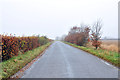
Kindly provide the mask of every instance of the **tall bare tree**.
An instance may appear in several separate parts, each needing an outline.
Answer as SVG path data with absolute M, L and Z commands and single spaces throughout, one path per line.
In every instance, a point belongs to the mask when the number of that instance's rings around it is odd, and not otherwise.
M 97 20 L 99 21 L 95 22 L 91 30 L 92 35 L 91 33 L 91 35 L 92 45 L 97 49 L 99 46 L 100 48 L 101 40 L 100 42 L 101 35 L 101 31 L 102 25 L 101 20 Z

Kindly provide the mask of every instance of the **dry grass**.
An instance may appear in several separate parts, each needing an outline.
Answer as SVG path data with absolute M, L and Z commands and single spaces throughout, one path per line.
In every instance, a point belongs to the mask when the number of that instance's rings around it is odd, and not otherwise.
M 100 40 L 102 41 L 101 48 L 107 50 L 111 51 L 120 52 L 120 49 L 119 51 L 120 47 L 120 45 L 118 48 L 118 40 Z M 87 46 L 88 47 L 94 48 L 92 45 L 92 43 L 88 43 Z
M 104 49 L 111 51 L 119 52 L 117 51 L 119 51 L 118 48 L 118 40 L 102 40 L 101 48 Z

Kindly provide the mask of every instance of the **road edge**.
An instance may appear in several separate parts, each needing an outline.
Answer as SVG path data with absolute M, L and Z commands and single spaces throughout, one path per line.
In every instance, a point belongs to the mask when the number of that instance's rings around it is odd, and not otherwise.
M 62 41 L 64 43 L 73 47 L 83 51 L 87 52 L 87 53 L 97 57 L 99 59 L 106 64 L 106 63 L 114 67 L 115 68 L 119 69 L 120 68 L 107 60 L 100 57 L 96 55 L 94 55 L 94 54 L 87 51 L 79 48 L 72 45 L 68 44 L 67 43 Z M 71 44 L 72 44 L 72 43 L 71 42 Z
M 11 79 L 21 78 L 27 69 L 31 67 L 33 63 L 37 61 L 45 52 L 52 44 L 54 42 L 51 42 L 50 45 L 47 46 L 39 55 L 30 62 L 16 73 L 14 75 L 10 76 L 10 80 Z

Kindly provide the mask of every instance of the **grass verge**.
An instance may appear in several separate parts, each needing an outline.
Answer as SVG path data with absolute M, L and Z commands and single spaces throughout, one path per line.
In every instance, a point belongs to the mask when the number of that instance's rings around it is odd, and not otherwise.
M 24 53 L 24 54 L 12 57 L 12 58 L 6 61 L 0 63 L 1 70 L 0 71 L 1 78 L 7 79 L 8 78 L 12 75 L 13 75 L 17 72 L 27 64 L 30 62 L 45 50 L 51 43 L 48 43 L 44 45 L 29 51 Z
M 112 51 L 105 50 L 99 49 L 96 50 L 92 48 L 88 47 L 78 46 L 78 45 L 66 42 L 63 43 L 65 43 L 72 46 L 87 52 L 92 54 L 93 55 L 94 55 L 102 59 L 103 59 L 108 62 L 116 66 L 116 67 L 120 67 L 119 61 L 120 59 L 120 53 L 119 53 Z

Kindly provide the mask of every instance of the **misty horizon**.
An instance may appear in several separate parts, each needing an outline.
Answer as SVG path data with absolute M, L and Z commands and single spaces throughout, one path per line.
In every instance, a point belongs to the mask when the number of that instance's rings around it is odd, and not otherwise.
M 111 38 L 118 38 L 118 0 L 108 0 L 110 1 L 102 0 L 90 0 L 92 1 L 86 0 L 83 1 L 79 0 L 60 0 L 62 1 L 50 0 L 52 1 L 46 0 L 42 1 L 36 0 L 14 0 L 8 1 L 10 0 L 3 0 L 5 1 L 1 1 L 0 6 L 1 7 L 0 14 L 0 25 L 1 23 L 0 29 L 0 33 L 3 34 L 12 34 L 18 36 L 22 36 L 22 35 L 26 36 L 39 35 L 40 33 L 40 36 L 47 36 L 48 38 L 55 39 L 56 37 L 60 37 L 63 35 L 67 35 L 69 30 L 74 26 L 76 26 L 80 27 L 80 25 L 81 23 L 92 26 L 94 22 L 98 20 L 98 19 L 102 19 L 103 26 L 101 32 L 102 30 L 102 38 L 106 38 L 104 37 Z

